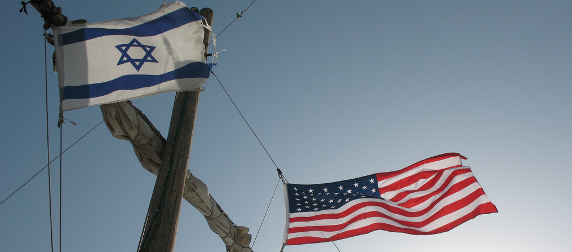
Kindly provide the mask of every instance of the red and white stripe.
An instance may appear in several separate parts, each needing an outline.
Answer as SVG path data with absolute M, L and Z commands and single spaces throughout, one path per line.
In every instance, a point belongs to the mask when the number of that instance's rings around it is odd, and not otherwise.
M 489 200 L 473 175 L 469 167 L 462 166 L 461 161 L 464 157 L 456 153 L 448 153 L 424 160 L 398 171 L 377 174 L 379 192 L 384 199 L 363 198 L 352 201 L 338 209 L 299 213 L 289 213 L 287 231 L 285 235 L 285 243 L 289 245 L 332 241 L 363 234 L 376 230 L 382 230 L 421 235 L 441 233 L 449 230 L 481 214 L 498 212 L 496 208 Z

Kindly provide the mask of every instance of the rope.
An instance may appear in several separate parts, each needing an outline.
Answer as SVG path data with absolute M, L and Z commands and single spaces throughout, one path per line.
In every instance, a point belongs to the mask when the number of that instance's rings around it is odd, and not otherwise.
M 21 189 L 25 186 L 38 175 L 43 171 L 52 163 L 70 149 L 76 144 L 80 141 L 104 122 L 103 120 L 100 122 L 91 129 L 62 152 L 61 153 L 61 154 L 54 158 L 46 165 L 25 182 L 17 189 L 8 196 L 3 200 L 0 202 L 0 206 L 1 205 L 5 202 Z
M 275 167 L 278 174 L 279 179 L 276 185 L 267 208 L 260 225 L 254 240 L 251 247 L 253 248 L 266 218 L 270 207 L 276 192 L 279 184 L 282 180 L 283 183 L 288 183 L 285 177 L 280 169 L 264 145 L 253 129 L 244 116 L 220 80 L 211 68 L 211 72 L 216 79 L 223 90 L 239 114 L 248 127 L 255 137 L 265 152 L 272 162 Z
M 241 112 L 234 101 L 229 94 L 224 86 L 216 75 L 211 68 L 211 72 L 213 75 L 217 80 L 219 84 L 222 88 L 233 105 L 240 115 L 243 120 L 249 128 L 261 146 L 268 156 L 275 167 L 277 171 L 278 175 L 281 179 L 282 181 L 287 183 L 287 181 L 276 163 L 262 142 L 246 119 Z
M 59 180 L 59 197 L 60 195 L 59 202 L 59 251 L 61 252 L 62 250 L 62 186 L 63 182 L 62 180 L 63 160 L 62 156 L 63 136 L 63 126 L 60 126 L 60 137 L 59 141 L 60 149 L 59 159 L 60 163 Z
M 50 143 L 49 132 L 50 134 L 49 125 L 49 120 L 48 97 L 48 84 L 47 61 L 47 51 L 46 30 L 44 30 L 44 61 L 45 83 L 45 99 L 46 121 L 46 133 L 47 155 L 47 161 L 50 162 Z M 49 205 L 50 228 L 51 252 L 55 251 L 54 250 L 53 224 L 52 205 L 51 177 L 51 167 L 48 162 L 48 183 Z M 25 11 L 25 2 L 22 2 L 24 11 Z
M 148 209 L 144 223 L 140 237 L 140 238 L 136 252 L 137 251 L 141 251 L 141 248 L 145 231 L 146 229 L 147 223 L 149 219 L 149 212 L 150 210 Z
M 211 72 L 216 79 L 231 102 L 240 115 L 243 120 L 247 125 L 272 162 L 276 168 L 278 173 L 279 179 L 273 193 L 269 204 L 267 208 L 261 223 L 254 240 L 252 244 L 252 249 L 254 246 L 257 238 L 264 222 L 268 212 L 270 206 L 272 202 L 278 186 L 281 180 L 284 183 L 289 183 L 285 177 L 263 144 L 253 129 L 245 118 L 236 104 L 229 94 L 224 86 L 220 80 L 211 68 Z M 333 245 L 334 245 L 338 252 L 341 252 L 337 245 L 336 245 L 334 241 L 331 241 Z M 282 252 L 286 244 L 284 244 L 281 250 Z
M 241 11 L 239 15 L 239 13 L 236 13 L 236 18 L 221 31 L 216 37 L 218 37 L 228 28 L 236 21 L 243 16 L 244 13 L 253 5 L 256 0 L 253 0 L 248 6 L 245 10 Z
M 254 248 L 254 246 L 256 242 L 258 236 L 262 227 L 269 210 L 270 207 L 276 192 L 279 184 L 280 184 L 281 179 L 279 179 L 276 185 L 270 201 L 268 205 L 265 213 L 262 220 L 256 235 L 251 247 Z
M 334 241 L 331 241 L 333 245 L 334 245 L 338 252 L 342 252 L 340 250 Z

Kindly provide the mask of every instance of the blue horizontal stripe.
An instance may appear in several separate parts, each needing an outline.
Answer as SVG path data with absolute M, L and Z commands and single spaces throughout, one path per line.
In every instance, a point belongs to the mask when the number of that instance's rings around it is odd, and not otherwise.
M 198 62 L 193 62 L 175 70 L 161 75 L 144 75 L 140 74 L 136 75 L 126 75 L 107 82 L 77 86 L 69 86 L 63 87 L 63 100 L 74 99 L 86 99 L 104 96 L 118 90 L 135 90 L 140 88 L 151 87 L 169 81 L 177 79 L 196 78 L 208 78 L 210 75 L 210 68 L 206 63 Z
M 154 36 L 165 32 L 186 24 L 203 19 L 199 14 L 185 7 L 177 10 L 153 20 L 136 26 L 124 29 L 89 28 L 84 28 L 68 33 L 62 34 L 60 40 L 60 45 L 66 45 L 84 41 L 104 36 L 115 35 L 123 35 L 144 37 L 149 36 Z

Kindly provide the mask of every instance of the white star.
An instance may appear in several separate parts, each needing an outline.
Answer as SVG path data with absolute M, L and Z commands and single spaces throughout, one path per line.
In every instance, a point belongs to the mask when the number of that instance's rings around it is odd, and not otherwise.
M 335 201 L 331 199 L 330 198 L 329 203 L 333 203 Z
M 352 193 L 352 190 L 350 189 L 346 192 L 348 193 Z
M 296 187 L 292 188 L 296 191 L 298 190 Z
M 374 183 L 374 179 L 372 178 L 368 181 L 370 181 L 370 183 Z
M 371 193 L 375 193 L 376 191 L 376 189 L 374 187 L 371 191 L 373 192 Z
M 362 189 L 365 190 L 367 189 L 367 186 L 363 186 Z
M 318 200 L 316 198 L 312 198 L 313 202 L 314 201 Z
M 357 188 L 359 185 L 359 183 L 355 182 L 354 184 L 354 188 L 355 186 Z
M 327 193 L 329 191 L 327 190 L 329 189 L 325 188 L 322 190 Z
M 295 193 L 295 196 L 299 196 L 299 194 L 297 193 Z
M 302 197 L 305 199 L 309 198 L 305 195 Z
M 308 191 L 311 193 L 313 193 L 313 189 L 310 188 Z
M 298 208 L 297 211 L 302 211 L 302 209 Z
M 346 197 L 345 202 L 349 202 L 349 198 L 347 198 Z
M 343 190 L 343 186 L 340 185 L 338 188 L 340 189 L 338 190 Z

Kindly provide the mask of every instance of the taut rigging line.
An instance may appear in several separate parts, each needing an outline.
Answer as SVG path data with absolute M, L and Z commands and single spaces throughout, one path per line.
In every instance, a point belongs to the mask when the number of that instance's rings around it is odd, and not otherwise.
M 0 202 L 0 205 L 4 203 L 6 201 L 12 196 L 26 185 L 32 180 L 40 173 L 45 170 L 48 166 L 70 149 L 76 144 L 89 134 L 104 122 L 103 120 L 96 125 L 92 128 L 86 133 L 78 139 L 72 144 L 71 145 L 61 152 L 62 153 L 51 160 L 51 161 L 36 173 L 29 179 L 21 185 L 21 186 Z

